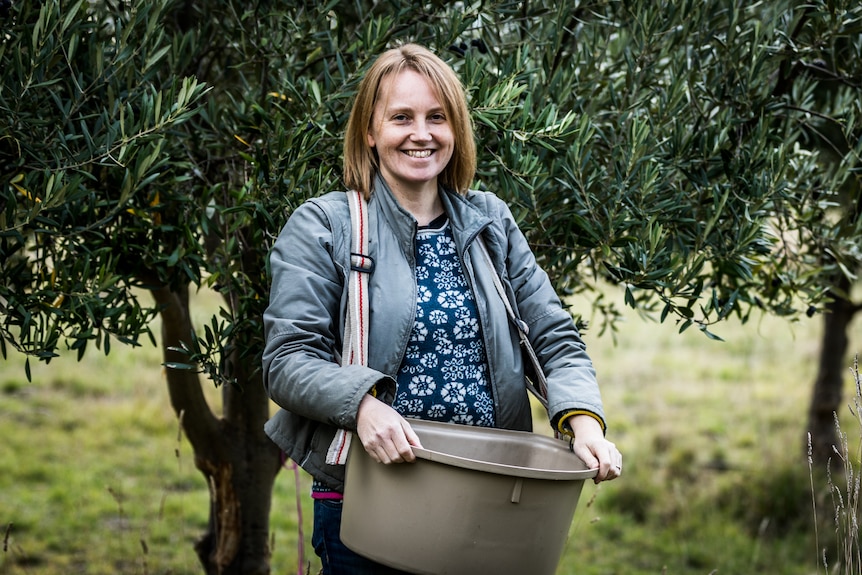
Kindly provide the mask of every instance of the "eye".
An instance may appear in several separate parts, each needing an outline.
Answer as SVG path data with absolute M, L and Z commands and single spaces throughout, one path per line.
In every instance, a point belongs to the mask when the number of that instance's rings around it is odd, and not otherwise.
M 393 121 L 398 122 L 405 122 L 409 121 L 409 117 L 405 114 L 401 113 L 397 114 L 395 114 L 392 118 Z
M 436 113 L 431 115 L 429 119 L 434 122 L 441 123 L 446 121 L 446 116 L 442 113 Z

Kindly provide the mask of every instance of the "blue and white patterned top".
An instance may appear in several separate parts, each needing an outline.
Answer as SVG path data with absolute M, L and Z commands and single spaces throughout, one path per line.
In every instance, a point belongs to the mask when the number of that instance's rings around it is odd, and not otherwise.
M 408 346 L 397 377 L 397 392 L 393 407 L 404 417 L 490 427 L 494 425 L 495 415 L 488 375 L 486 356 L 475 300 L 465 279 L 448 220 L 435 220 L 429 227 L 420 229 L 417 235 L 417 256 L 416 277 L 418 286 L 416 316 Z

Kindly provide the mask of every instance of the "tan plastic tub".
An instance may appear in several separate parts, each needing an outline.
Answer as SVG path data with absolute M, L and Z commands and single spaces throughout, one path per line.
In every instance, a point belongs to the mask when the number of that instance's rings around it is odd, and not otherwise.
M 530 433 L 412 420 L 411 424 L 422 441 L 423 449 L 415 449 L 416 463 L 385 465 L 374 462 L 356 440 L 347 464 L 341 537 L 350 549 L 381 563 L 417 574 L 452 575 L 553 575 L 560 560 L 577 503 L 585 480 L 596 476 L 596 469 L 589 469 L 570 451 L 568 442 Z

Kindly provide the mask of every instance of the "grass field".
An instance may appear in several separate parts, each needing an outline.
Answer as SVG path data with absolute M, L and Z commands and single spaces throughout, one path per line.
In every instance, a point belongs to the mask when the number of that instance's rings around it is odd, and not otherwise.
M 818 354 L 820 319 L 792 323 L 767 317 L 743 326 L 730 322 L 715 329 L 725 342 L 715 342 L 694 331 L 677 334 L 675 326 L 648 322 L 628 312 L 615 342 L 590 330 L 585 334 L 601 380 L 611 436 L 625 454 L 625 474 L 619 481 L 585 487 L 559 575 L 661 574 L 694 575 L 806 574 L 825 573 L 815 540 L 809 469 L 804 449 L 804 424 Z M 0 365 L 0 526 L 4 533 L 0 575 L 139 574 L 200 574 L 192 545 L 206 525 L 208 493 L 168 402 L 158 350 L 150 347 L 131 351 L 117 344 L 107 358 L 94 349 L 80 364 L 71 356 L 33 367 L 32 383 L 26 380 L 22 357 L 12 356 Z M 299 527 L 293 470 L 286 468 L 277 481 L 271 527 L 274 539 L 273 574 L 298 573 Z M 316 573 L 317 563 L 309 547 L 310 521 L 307 477 L 301 476 L 303 555 Z M 858 427 L 847 408 L 840 414 L 855 446 L 858 442 Z M 854 323 L 851 353 L 862 351 L 862 329 Z M 846 403 L 853 391 L 849 356 Z M 218 410 L 219 392 L 208 386 L 209 395 Z M 820 530 L 821 543 L 829 538 L 828 528 Z

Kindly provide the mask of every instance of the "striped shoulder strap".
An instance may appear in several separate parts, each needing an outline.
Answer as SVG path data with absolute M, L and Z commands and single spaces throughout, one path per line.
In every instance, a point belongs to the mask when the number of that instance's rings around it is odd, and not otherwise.
M 362 193 L 352 190 L 347 192 L 351 218 L 351 255 L 350 260 L 351 268 L 348 278 L 347 312 L 345 320 L 345 330 L 343 338 L 342 365 L 367 365 L 369 306 L 369 277 L 374 268 L 374 261 L 368 254 L 369 249 L 367 203 Z M 339 429 L 327 452 L 326 463 L 332 465 L 342 465 L 346 463 L 347 457 L 353 433 L 343 429 Z

